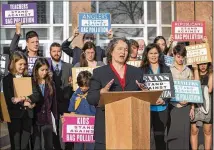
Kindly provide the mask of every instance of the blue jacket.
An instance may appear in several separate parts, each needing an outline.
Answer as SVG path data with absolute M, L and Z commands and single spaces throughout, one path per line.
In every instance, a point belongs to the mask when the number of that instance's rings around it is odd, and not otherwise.
M 91 115 L 94 116 L 96 112 L 96 110 L 95 106 L 91 105 L 89 105 L 86 99 L 87 98 L 82 98 L 82 99 L 79 105 L 75 111 L 75 104 L 77 100 L 77 98 L 81 97 L 78 95 L 82 95 L 84 94 L 79 87 L 73 94 L 70 100 L 70 102 L 68 110 L 70 112 L 75 112 L 77 114 L 87 115 Z

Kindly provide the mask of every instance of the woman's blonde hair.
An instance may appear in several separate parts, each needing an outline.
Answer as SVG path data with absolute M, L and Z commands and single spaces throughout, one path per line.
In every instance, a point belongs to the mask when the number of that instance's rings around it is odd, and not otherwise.
M 26 63 L 25 69 L 23 75 L 26 76 L 28 75 L 28 63 L 27 58 L 23 53 L 19 51 L 16 51 L 11 55 L 10 60 L 8 67 L 9 72 L 14 75 L 15 75 L 17 71 L 15 66 L 16 62 L 17 62 L 22 59 L 23 59 L 27 62 Z

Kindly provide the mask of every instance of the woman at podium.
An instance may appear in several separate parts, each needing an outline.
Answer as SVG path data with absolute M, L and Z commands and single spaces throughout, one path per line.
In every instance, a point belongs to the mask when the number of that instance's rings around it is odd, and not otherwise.
M 127 61 L 131 51 L 130 46 L 128 42 L 125 38 L 118 38 L 110 41 L 110 42 L 107 49 L 107 65 L 98 68 L 93 70 L 93 76 L 91 80 L 90 85 L 89 91 L 87 97 L 88 103 L 92 105 L 96 106 L 95 125 L 94 131 L 95 141 L 95 149 L 106 149 L 105 140 L 105 111 L 104 107 L 99 107 L 100 94 L 110 91 L 138 91 L 145 88 L 144 84 L 142 84 L 143 82 L 143 77 L 142 70 L 133 66 L 127 65 L 126 62 Z

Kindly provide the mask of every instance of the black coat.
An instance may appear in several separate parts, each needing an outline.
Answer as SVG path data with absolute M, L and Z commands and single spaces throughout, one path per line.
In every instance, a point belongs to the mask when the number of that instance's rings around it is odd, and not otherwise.
M 100 98 L 100 90 L 105 87 L 107 83 L 114 79 L 114 83 L 112 85 L 110 89 L 110 91 L 123 91 L 118 79 L 114 72 L 112 70 L 109 64 L 105 66 L 94 69 L 92 79 L 91 79 L 89 91 L 87 96 L 87 100 L 89 104 L 96 106 L 98 105 Z M 139 91 L 140 89 L 136 83 L 136 79 L 139 82 L 143 82 L 143 77 L 142 70 L 133 66 L 127 65 L 126 80 L 126 84 L 124 90 L 125 91 Z M 102 107 L 96 107 L 95 124 L 95 142 L 101 143 L 105 143 L 105 109 Z

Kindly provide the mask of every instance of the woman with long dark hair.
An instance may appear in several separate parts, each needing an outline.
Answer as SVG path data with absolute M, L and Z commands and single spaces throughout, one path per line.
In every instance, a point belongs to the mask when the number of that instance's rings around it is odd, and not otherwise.
M 168 115 L 168 101 L 171 99 L 164 99 L 160 98 L 156 101 L 156 105 L 151 105 L 151 149 L 162 150 L 166 150 L 166 142 L 164 141 L 166 125 L 167 125 Z M 156 44 L 152 43 L 145 47 L 143 55 L 143 58 L 141 67 L 143 71 L 143 74 L 156 74 L 167 73 L 171 74 L 170 68 L 167 66 L 165 64 L 161 58 L 161 48 Z
M 53 118 L 57 119 L 57 109 L 56 94 L 55 87 L 54 83 L 48 73 L 49 65 L 48 61 L 44 58 L 38 58 L 35 63 L 34 65 L 33 72 L 33 77 L 35 84 L 39 85 L 42 96 L 43 96 L 41 101 L 37 104 L 35 108 L 35 112 L 34 131 L 33 135 L 34 139 L 34 149 L 37 150 L 45 149 L 46 150 L 51 150 L 53 149 L 53 145 L 52 136 L 53 136 L 52 132 L 54 131 L 53 126 L 55 123 Z M 44 142 L 41 141 L 43 141 L 42 137 L 44 137 Z
M 166 56 L 167 54 L 169 49 L 167 47 L 166 39 L 162 36 L 157 36 L 154 40 L 153 44 L 154 43 L 157 44 L 157 46 L 158 44 L 161 50 L 161 52 L 163 52 Z
M 96 45 L 95 47 L 94 43 L 89 41 L 90 42 L 86 42 L 83 47 L 82 50 L 82 52 L 80 56 L 80 62 L 78 62 L 78 63 L 73 66 L 75 67 L 93 67 L 106 65 L 101 61 L 96 61 Z

